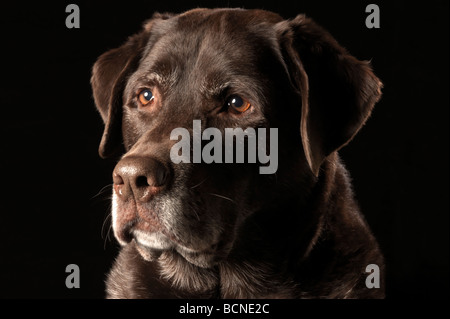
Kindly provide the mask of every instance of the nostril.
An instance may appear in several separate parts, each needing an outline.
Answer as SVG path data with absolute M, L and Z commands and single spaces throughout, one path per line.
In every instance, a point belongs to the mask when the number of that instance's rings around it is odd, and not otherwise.
M 167 171 L 167 170 L 163 168 L 159 168 L 155 173 L 155 186 L 160 186 L 166 184 L 166 180 L 168 176 Z
M 117 185 L 123 185 L 124 183 L 124 181 L 122 177 L 118 174 L 114 172 L 113 177 L 113 183 Z
M 146 176 L 139 176 L 136 178 L 135 185 L 138 187 L 146 187 L 150 186 L 150 183 L 149 185 L 148 180 Z

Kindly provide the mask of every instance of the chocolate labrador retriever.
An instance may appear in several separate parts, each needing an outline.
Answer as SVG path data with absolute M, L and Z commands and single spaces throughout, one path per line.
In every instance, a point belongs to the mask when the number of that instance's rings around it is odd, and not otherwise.
M 348 174 L 336 152 L 349 142 L 364 124 L 381 95 L 382 84 L 372 71 L 370 65 L 353 57 L 326 31 L 304 15 L 285 21 L 277 14 L 260 10 L 226 9 L 196 9 L 178 15 L 156 14 L 145 23 L 141 32 L 129 38 L 123 45 L 100 56 L 94 66 L 91 80 L 95 103 L 106 125 L 98 153 L 103 157 L 122 156 L 113 173 L 112 220 L 115 237 L 123 247 L 107 279 L 107 298 L 382 298 L 384 294 L 383 257 L 354 199 Z M 262 160 L 251 161 L 250 134 L 245 135 L 243 144 L 250 148 L 245 161 L 221 161 L 221 147 L 214 148 L 214 162 L 204 160 L 206 142 L 214 137 L 217 143 L 231 129 L 258 129 L 258 155 L 270 144 L 272 153 L 276 151 L 276 170 L 272 173 L 261 174 Z M 172 150 L 181 139 L 173 134 L 176 128 L 188 133 L 189 157 L 176 162 L 172 155 L 179 155 L 182 149 Z M 260 145 L 263 129 L 275 129 L 276 133 Z M 209 137 L 195 132 L 195 124 L 202 130 L 214 128 Z M 382 286 L 367 284 L 376 274 Z M 379 273 L 366 272 L 367 265 L 376 265 Z

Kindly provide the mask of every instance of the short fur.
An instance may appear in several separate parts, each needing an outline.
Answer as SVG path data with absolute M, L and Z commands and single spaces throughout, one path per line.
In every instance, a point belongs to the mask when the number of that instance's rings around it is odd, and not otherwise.
M 129 38 L 125 44 L 100 56 L 94 67 L 91 81 L 96 104 L 105 123 L 105 130 L 99 149 L 101 157 L 122 155 L 114 173 L 113 227 L 116 237 L 123 246 L 108 277 L 106 295 L 111 298 L 384 298 L 383 257 L 354 199 L 349 176 L 336 151 L 349 142 L 364 124 L 381 95 L 381 82 L 373 73 L 368 62 L 359 61 L 342 48 L 330 34 L 303 14 L 289 21 L 268 11 L 233 9 L 195 9 L 179 15 L 157 14 L 145 24 L 141 32 Z M 174 142 L 169 139 L 170 133 L 176 127 L 192 128 L 193 119 L 202 120 L 202 128 L 216 127 L 223 131 L 227 127 L 275 127 L 279 129 L 279 162 L 277 174 L 260 176 L 257 164 L 173 164 L 168 155 Z M 230 94 L 238 94 L 252 102 L 252 108 L 243 114 L 233 114 L 223 106 Z M 143 87 L 151 87 L 158 95 L 151 111 L 142 111 L 136 104 L 136 92 Z M 368 264 L 377 264 L 381 269 L 381 288 L 366 288 L 366 268 Z M 127 176 L 132 182 L 122 180 L 131 167 L 150 183 L 144 187 L 136 182 L 138 176 Z

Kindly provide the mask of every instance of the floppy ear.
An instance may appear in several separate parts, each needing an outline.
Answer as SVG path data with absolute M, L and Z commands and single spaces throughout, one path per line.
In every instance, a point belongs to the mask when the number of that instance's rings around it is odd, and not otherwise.
M 156 13 L 153 18 L 144 23 L 144 29 L 139 33 L 131 37 L 120 47 L 109 51 L 101 55 L 97 60 L 92 69 L 91 84 L 95 103 L 105 124 L 105 127 L 99 149 L 99 153 L 102 158 L 106 158 L 124 150 L 123 148 L 121 128 L 122 126 L 122 95 L 129 75 L 136 70 L 138 66 L 148 40 L 153 23 L 156 19 L 168 19 L 171 14 L 162 14 Z
M 300 127 L 302 142 L 307 161 L 314 175 L 318 176 L 320 167 L 325 158 L 348 143 L 364 124 L 370 115 L 374 105 L 381 97 L 382 82 L 373 74 L 369 62 L 358 60 L 352 56 L 325 30 L 310 19 L 302 15 L 298 15 L 295 19 L 278 23 L 276 27 L 280 40 L 280 46 L 292 81 L 301 94 L 302 109 Z

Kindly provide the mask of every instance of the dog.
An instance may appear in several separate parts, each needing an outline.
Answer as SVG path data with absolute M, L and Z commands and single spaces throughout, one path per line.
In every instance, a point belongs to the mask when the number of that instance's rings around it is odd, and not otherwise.
M 325 30 L 303 14 L 286 21 L 276 13 L 260 10 L 230 9 L 195 9 L 181 14 L 157 13 L 120 47 L 106 52 L 93 65 L 91 81 L 94 99 L 105 126 L 99 149 L 99 156 L 120 158 L 113 172 L 112 221 L 114 235 L 122 247 L 106 280 L 106 298 L 384 298 L 384 260 L 376 240 L 360 212 L 353 194 L 349 175 L 337 152 L 350 141 L 365 123 L 381 95 L 382 83 L 374 74 L 369 62 L 356 60 Z M 278 128 L 278 140 L 266 142 L 277 143 L 278 165 L 275 174 L 260 174 L 257 163 L 236 163 L 172 162 L 170 153 L 176 142 L 170 135 L 175 128 L 184 128 L 191 133 L 194 120 L 201 120 L 201 129 L 216 127 L 220 133 L 227 128 Z M 373 287 L 367 284 L 370 273 L 365 271 L 368 265 L 377 265 L 380 285 Z

